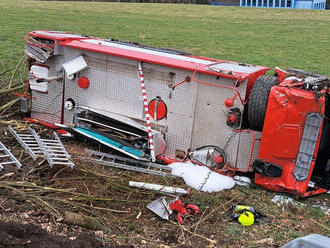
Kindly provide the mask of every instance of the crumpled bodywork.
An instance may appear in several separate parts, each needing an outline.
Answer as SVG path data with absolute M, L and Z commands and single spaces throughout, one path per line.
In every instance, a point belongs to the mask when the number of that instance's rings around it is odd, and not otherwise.
M 325 96 L 316 96 L 314 92 L 302 89 L 278 85 L 273 87 L 270 92 L 263 130 L 259 153 L 259 159 L 268 163 L 281 167 L 282 171 L 281 175 L 276 177 L 266 176 L 259 173 L 255 174 L 255 183 L 271 190 L 291 193 L 305 196 L 311 176 L 314 167 L 318 149 L 323 122 L 325 107 Z M 297 180 L 294 174 L 296 164 L 296 160 L 301 142 L 307 116 L 312 113 L 320 115 L 322 120 L 313 154 L 313 158 L 309 168 L 309 174 L 305 180 Z

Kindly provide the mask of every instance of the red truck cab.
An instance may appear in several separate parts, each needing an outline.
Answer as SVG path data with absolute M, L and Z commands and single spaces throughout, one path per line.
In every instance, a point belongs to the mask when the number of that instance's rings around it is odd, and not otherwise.
M 262 135 L 258 158 L 254 161 L 255 179 L 255 183 L 261 186 L 271 190 L 290 193 L 305 197 L 328 191 L 330 184 L 330 152 L 329 148 L 330 136 L 330 122 L 329 79 L 323 76 L 292 69 L 285 71 L 276 69 L 278 76 L 274 85 L 266 85 L 270 90 L 262 130 Z M 257 82 L 251 94 L 256 94 L 258 87 Z M 252 104 L 254 96 L 251 95 Z

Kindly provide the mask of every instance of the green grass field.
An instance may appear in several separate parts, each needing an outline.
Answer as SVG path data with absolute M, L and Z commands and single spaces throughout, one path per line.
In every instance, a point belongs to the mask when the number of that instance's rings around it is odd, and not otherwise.
M 319 11 L 251 8 L 221 7 L 202 5 L 164 4 L 103 3 L 99 2 L 66 2 L 15 0 L 0 0 L 0 64 L 3 69 L 16 64 L 23 52 L 24 35 L 29 31 L 43 29 L 67 31 L 103 37 L 137 41 L 159 47 L 167 47 L 185 50 L 198 55 L 268 66 L 294 67 L 330 75 L 330 11 Z
M 193 247 L 215 247 L 211 241 L 217 240 L 217 247 L 231 248 L 242 247 L 255 248 L 280 247 L 290 240 L 312 233 L 317 233 L 330 236 L 330 216 L 317 208 L 311 208 L 312 204 L 321 204 L 330 205 L 330 198 L 327 194 L 302 200 L 307 206 L 279 206 L 270 201 L 276 193 L 270 192 L 253 185 L 249 189 L 237 186 L 232 190 L 209 194 L 198 192 L 193 189 L 183 202 L 201 203 L 201 213 L 191 222 L 182 227 L 162 220 L 146 209 L 146 203 L 156 199 L 161 195 L 130 189 L 127 185 L 129 180 L 151 182 L 186 188 L 182 180 L 121 171 L 112 169 L 108 170 L 80 162 L 75 169 L 69 172 L 58 167 L 51 169 L 41 163 L 37 167 L 33 162 L 19 147 L 16 141 L 13 149 L 28 166 L 23 166 L 22 173 L 16 175 L 11 179 L 7 174 L 1 177 L 0 193 L 3 199 L 0 205 L 0 220 L 15 220 L 19 222 L 17 230 L 22 233 L 20 222 L 40 221 L 39 216 L 44 215 L 54 225 L 53 232 L 63 234 L 56 221 L 50 218 L 53 213 L 53 207 L 63 210 L 81 211 L 92 216 L 97 216 L 108 229 L 101 239 L 111 247 Z M 7 85 L 9 80 L 16 75 L 18 82 L 13 82 L 16 88 L 24 78 L 19 78 L 18 73 L 1 73 L 16 65 L 24 53 L 24 36 L 30 31 L 43 29 L 73 32 L 102 37 L 136 41 L 155 46 L 185 50 L 198 55 L 268 66 L 293 67 L 330 75 L 330 11 L 317 11 L 274 9 L 221 7 L 201 5 L 166 4 L 103 3 L 97 2 L 65 2 L 22 0 L 0 0 L 0 103 L 13 96 L 1 90 L 2 82 Z M 227 213 L 234 202 L 248 204 L 270 217 L 272 221 L 247 227 L 241 226 L 229 219 Z M 23 187 L 18 182 L 16 188 L 4 184 L 5 179 L 32 182 L 36 185 L 72 190 L 95 198 L 80 199 L 70 194 L 67 198 L 60 199 L 61 195 L 56 191 L 50 194 Z M 79 156 L 87 144 L 76 140 L 66 142 L 70 148 L 69 152 Z M 5 137 L 5 128 L 9 122 L 1 121 L 1 112 L 4 108 L 0 107 L 0 128 L 1 138 L 7 142 L 14 142 L 13 137 Z M 45 199 L 49 200 L 60 200 L 44 207 L 39 201 L 35 202 L 29 199 Z M 5 200 L 10 189 L 13 193 L 14 199 Z M 68 210 L 62 201 L 75 203 Z M 124 213 L 113 213 L 111 209 L 124 210 Z M 28 75 L 21 67 L 23 77 Z M 109 208 L 110 212 L 100 210 Z M 19 214 L 27 211 L 27 215 Z M 33 217 L 35 211 L 37 218 Z

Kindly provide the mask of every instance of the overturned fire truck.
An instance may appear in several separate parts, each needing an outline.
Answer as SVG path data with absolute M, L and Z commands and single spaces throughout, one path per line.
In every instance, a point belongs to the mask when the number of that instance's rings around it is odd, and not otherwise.
M 25 51 L 29 58 L 29 78 L 21 106 L 22 111 L 33 118 L 53 124 L 71 126 L 75 133 L 101 143 L 108 147 L 137 160 L 169 163 L 173 161 L 189 159 L 197 163 L 212 167 L 221 171 L 227 170 L 245 172 L 255 170 L 255 183 L 272 190 L 281 191 L 307 196 L 327 191 L 330 185 L 329 163 L 329 154 L 330 126 L 329 79 L 323 76 L 292 69 L 284 70 L 276 68 L 276 76 L 266 76 L 267 67 L 201 57 L 171 49 L 161 49 L 130 42 L 98 38 L 53 31 L 36 31 L 27 33 Z M 311 189 L 311 180 L 315 183 L 315 187 Z

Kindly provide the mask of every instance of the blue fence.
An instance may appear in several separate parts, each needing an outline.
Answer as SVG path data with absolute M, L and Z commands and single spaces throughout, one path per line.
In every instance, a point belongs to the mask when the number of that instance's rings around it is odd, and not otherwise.
M 305 9 L 324 10 L 326 6 L 326 0 L 217 0 L 209 2 L 211 5 L 228 6 L 254 7 L 280 8 L 290 8 Z

